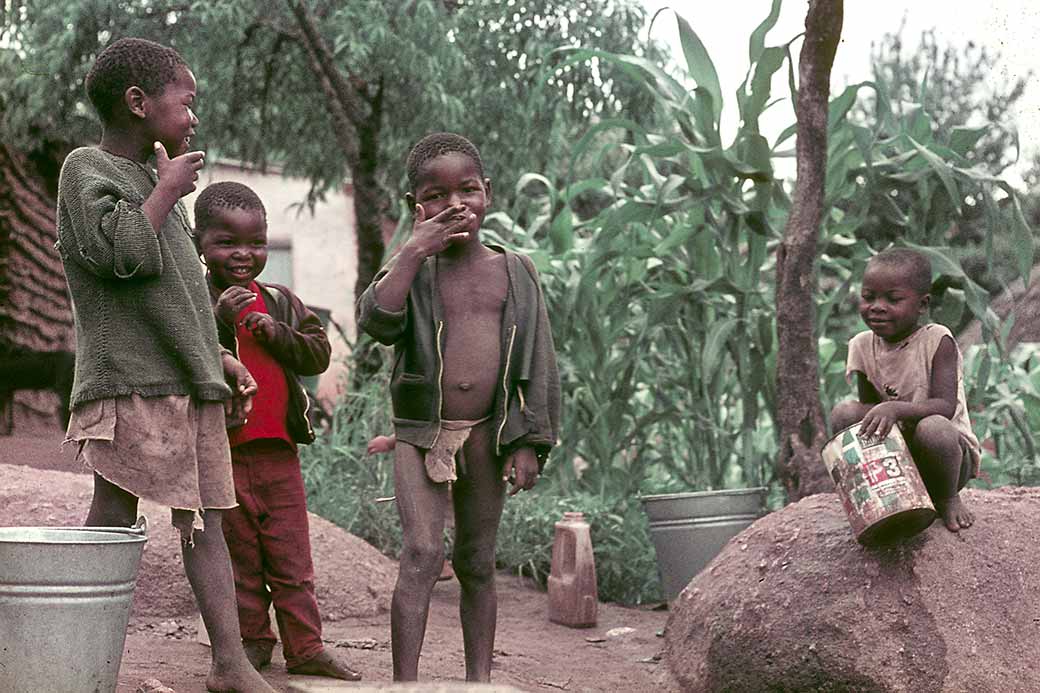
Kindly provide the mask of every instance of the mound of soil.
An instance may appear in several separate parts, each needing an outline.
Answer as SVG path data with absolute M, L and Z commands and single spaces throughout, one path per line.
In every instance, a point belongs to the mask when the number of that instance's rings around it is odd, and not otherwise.
M 1020 488 L 989 491 L 969 490 L 961 495 L 976 514 L 975 526 L 956 535 L 937 522 L 908 542 L 886 548 L 864 548 L 855 542 L 836 494 L 819 494 L 764 517 L 735 538 L 676 600 L 667 626 L 665 659 L 684 690 L 701 692 L 820 691 L 911 691 L 918 693 L 977 691 L 1040 691 L 1040 610 L 1036 595 L 1040 582 L 1040 488 Z
M 314 552 L 316 593 L 324 622 L 343 618 L 373 616 L 387 611 L 396 577 L 396 564 L 365 542 L 316 515 L 310 514 L 311 544 L 322 549 Z M 92 492 L 92 476 L 0 463 L 0 506 L 5 509 L 5 524 L 15 526 L 81 526 L 89 508 Z M 135 591 L 132 615 L 136 617 L 177 618 L 190 616 L 197 611 L 181 562 L 178 531 L 171 526 L 169 509 L 142 500 L 138 510 L 149 520 L 149 532 Z

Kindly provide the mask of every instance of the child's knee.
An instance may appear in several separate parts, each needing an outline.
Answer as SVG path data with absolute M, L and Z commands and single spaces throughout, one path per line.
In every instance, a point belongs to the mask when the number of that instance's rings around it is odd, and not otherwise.
M 407 571 L 426 577 L 436 578 L 440 573 L 444 560 L 444 550 L 443 541 L 431 542 L 406 541 L 402 549 L 400 560 L 402 572 Z
M 959 433 L 951 421 L 943 416 L 933 415 L 920 420 L 914 428 L 913 439 L 914 447 L 941 454 L 960 454 Z
M 833 432 L 839 431 L 860 421 L 869 409 L 870 406 L 855 400 L 846 400 L 836 404 L 830 413 L 829 419 L 831 423 L 831 427 Z
M 460 550 L 457 546 L 452 559 L 453 568 L 459 580 L 468 583 L 489 583 L 493 581 L 495 573 L 494 549 L 488 550 L 478 550 L 472 551 Z

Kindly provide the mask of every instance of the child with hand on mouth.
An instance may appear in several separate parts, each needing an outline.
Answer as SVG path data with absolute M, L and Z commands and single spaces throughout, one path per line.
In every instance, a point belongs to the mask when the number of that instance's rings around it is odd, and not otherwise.
M 530 258 L 480 241 L 479 231 L 491 199 L 491 184 L 476 146 L 453 133 L 433 133 L 417 143 L 408 156 L 409 205 L 415 214 L 411 237 L 392 260 L 380 271 L 358 301 L 358 326 L 383 344 L 394 346 L 396 358 L 390 385 L 394 427 L 394 480 L 403 537 L 400 567 L 391 607 L 391 636 L 394 680 L 416 681 L 432 590 L 443 568 L 445 511 L 453 512 L 456 527 L 452 563 L 461 588 L 461 614 L 467 681 L 489 681 L 497 617 L 495 582 L 495 541 L 509 481 L 513 492 L 532 489 L 558 433 L 560 392 L 550 324 L 538 277 Z

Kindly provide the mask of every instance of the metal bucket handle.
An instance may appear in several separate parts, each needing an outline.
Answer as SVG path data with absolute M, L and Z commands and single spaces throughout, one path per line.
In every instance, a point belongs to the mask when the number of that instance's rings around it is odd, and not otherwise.
M 136 522 L 128 531 L 144 536 L 147 536 L 148 532 L 148 521 L 146 516 L 142 514 L 138 518 Z

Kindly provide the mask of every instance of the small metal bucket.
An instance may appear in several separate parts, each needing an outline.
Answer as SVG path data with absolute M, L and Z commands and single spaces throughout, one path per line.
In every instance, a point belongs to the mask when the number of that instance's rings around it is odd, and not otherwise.
M 858 423 L 842 430 L 823 447 L 822 457 L 839 495 L 856 539 L 863 545 L 885 544 L 912 536 L 930 526 L 937 514 L 899 428 L 894 425 L 886 438 L 865 438 L 860 436 Z
M 0 691 L 7 693 L 104 693 L 115 692 L 137 573 L 147 532 L 143 519 L 132 528 L 0 527 Z
M 664 596 L 669 602 L 675 599 L 695 576 L 717 555 L 730 539 L 738 534 L 762 516 L 768 489 L 764 487 L 754 488 L 641 496 L 641 500 L 648 518 L 650 534 L 654 543 Z

